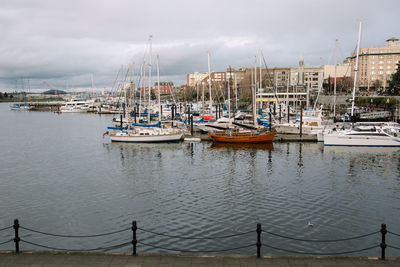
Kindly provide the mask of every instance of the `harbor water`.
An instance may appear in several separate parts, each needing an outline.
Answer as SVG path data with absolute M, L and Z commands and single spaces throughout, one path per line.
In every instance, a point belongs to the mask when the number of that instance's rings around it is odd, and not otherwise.
M 276 234 L 304 239 L 338 239 L 379 231 L 381 223 L 386 223 L 388 230 L 400 234 L 400 153 L 399 149 L 361 148 L 329 148 L 317 143 L 286 143 L 276 142 L 271 145 L 216 145 L 210 142 L 192 143 L 139 144 L 113 143 L 102 137 L 113 116 L 89 114 L 59 114 L 48 112 L 11 111 L 8 104 L 0 103 L 0 229 L 11 225 L 16 217 L 22 226 L 45 232 L 69 235 L 88 235 L 116 231 L 130 226 L 133 220 L 137 221 L 138 227 L 159 233 L 182 236 L 201 237 L 223 236 L 255 230 L 252 234 L 219 240 L 177 239 L 157 236 L 138 230 L 138 241 L 160 247 L 155 249 L 138 243 L 138 252 L 170 252 L 161 248 L 198 251 L 222 250 L 256 243 L 256 224 L 261 223 L 263 229 Z M 303 252 L 328 252 L 349 251 L 380 244 L 380 234 L 343 242 L 313 243 L 284 239 L 274 235 L 262 234 L 262 242 L 274 247 Z M 132 231 L 96 238 L 64 238 L 42 235 L 20 229 L 21 239 L 55 248 L 86 249 L 122 243 L 132 240 Z M 231 254 L 255 254 L 256 246 L 227 252 Z M 262 254 L 287 254 L 289 253 L 263 246 Z M 0 232 L 0 242 L 13 237 L 13 229 Z M 352 254 L 380 256 L 380 248 Z M 393 236 L 386 241 L 400 248 L 400 237 Z M 43 250 L 30 244 L 21 243 L 21 250 Z M 400 256 L 400 251 L 387 249 L 387 256 Z M 0 250 L 13 249 L 13 242 L 0 246 Z M 128 252 L 133 248 L 128 246 L 114 250 Z

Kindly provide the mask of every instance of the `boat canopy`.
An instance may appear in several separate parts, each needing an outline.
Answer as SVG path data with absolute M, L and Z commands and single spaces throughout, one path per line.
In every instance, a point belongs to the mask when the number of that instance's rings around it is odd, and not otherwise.
M 128 128 L 128 126 L 124 127 L 107 127 L 107 129 L 112 130 L 127 130 Z
M 157 127 L 161 128 L 161 122 L 156 123 L 158 124 L 138 124 L 134 123 L 132 124 L 133 126 L 144 127 Z

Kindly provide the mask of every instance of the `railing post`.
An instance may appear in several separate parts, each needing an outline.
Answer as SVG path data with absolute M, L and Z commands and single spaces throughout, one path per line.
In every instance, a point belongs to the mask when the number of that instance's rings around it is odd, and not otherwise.
M 257 244 L 256 242 L 257 250 L 257 258 L 260 258 L 261 256 L 261 231 L 262 233 L 261 225 L 259 222 L 257 225 L 257 231 L 256 229 L 257 235 Z
M 20 240 L 19 235 L 19 227 L 20 227 L 18 219 L 16 219 L 15 218 L 13 227 L 15 231 L 14 243 L 15 241 L 15 253 L 18 254 L 19 252 L 19 244 Z
M 385 250 L 387 246 L 385 241 L 385 237 L 387 232 L 386 228 L 386 224 L 381 224 L 381 231 L 380 229 L 381 235 L 381 245 L 380 243 L 381 251 L 381 260 L 385 260 Z
M 136 247 L 137 243 L 136 234 L 137 229 L 137 225 L 136 221 L 133 221 L 132 224 L 132 228 L 131 228 L 133 233 L 133 237 L 132 241 L 133 249 L 132 256 L 137 256 Z

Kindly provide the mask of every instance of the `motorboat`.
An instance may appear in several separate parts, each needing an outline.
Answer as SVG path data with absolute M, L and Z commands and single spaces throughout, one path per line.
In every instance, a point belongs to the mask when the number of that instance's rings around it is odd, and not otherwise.
M 387 125 L 380 126 L 370 125 L 354 125 L 351 129 L 339 130 L 334 129 L 324 135 L 324 146 L 354 146 L 377 147 L 400 147 L 400 127 L 396 125 L 392 125 Z
M 65 103 L 64 105 L 60 106 L 59 111 L 61 113 L 84 113 L 88 112 L 88 106 L 85 100 L 73 99 L 72 100 Z

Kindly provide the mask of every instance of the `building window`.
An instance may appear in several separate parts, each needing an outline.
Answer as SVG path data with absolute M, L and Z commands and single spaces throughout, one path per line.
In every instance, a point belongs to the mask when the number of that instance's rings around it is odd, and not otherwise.
M 389 71 L 387 71 L 386 74 L 391 74 L 391 72 Z
M 391 66 L 387 66 L 387 69 L 391 69 Z
M 371 75 L 374 75 L 376 73 L 373 71 L 372 70 Z

